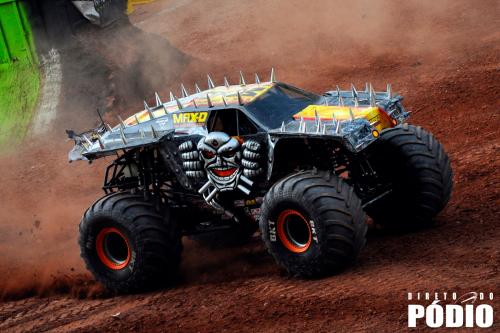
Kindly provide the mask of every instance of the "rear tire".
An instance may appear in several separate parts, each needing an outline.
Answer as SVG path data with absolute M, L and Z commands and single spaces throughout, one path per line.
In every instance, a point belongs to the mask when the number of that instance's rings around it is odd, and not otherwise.
M 366 240 L 365 238 L 367 227 L 360 200 L 354 192 L 352 187 L 336 176 L 328 172 L 303 171 L 289 176 L 277 182 L 269 191 L 264 198 L 260 223 L 262 237 L 269 251 L 279 265 L 286 269 L 290 274 L 303 277 L 316 277 L 325 275 L 341 269 L 355 261 Z
M 86 212 L 80 224 L 80 233 L 79 242 L 81 254 L 88 268 L 97 280 L 113 291 L 121 293 L 127 293 L 154 288 L 169 281 L 174 277 L 179 265 L 182 248 L 180 234 L 175 223 L 171 220 L 168 207 L 164 207 L 159 212 L 153 203 L 144 200 L 143 195 L 137 195 L 126 192 L 120 192 L 107 195 L 95 202 Z
M 382 132 L 378 141 L 374 147 L 372 166 L 383 179 L 392 184 L 392 192 L 370 206 L 366 208 L 367 213 L 376 223 L 411 229 L 428 226 L 433 222 L 433 218 L 442 210 L 449 201 L 452 189 L 452 171 L 449 159 L 441 144 L 434 138 L 432 134 L 419 127 L 403 124 Z

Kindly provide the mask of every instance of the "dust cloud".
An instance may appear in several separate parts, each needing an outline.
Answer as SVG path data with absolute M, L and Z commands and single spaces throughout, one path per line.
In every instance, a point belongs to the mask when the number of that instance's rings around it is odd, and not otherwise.
M 464 1 L 452 1 L 410 0 L 405 2 L 360 0 L 348 1 L 339 0 L 319 1 L 288 0 L 274 1 L 257 0 L 251 2 L 220 0 L 207 3 L 191 1 L 170 1 L 184 4 L 176 10 L 175 14 L 163 19 L 154 11 L 133 17 L 132 21 L 140 28 L 166 36 L 185 53 L 215 63 L 238 64 L 242 66 L 250 61 L 261 64 L 278 62 L 298 64 L 327 56 L 331 62 L 349 63 L 353 56 L 367 55 L 374 57 L 399 53 L 432 56 L 458 51 L 469 42 L 482 36 L 475 28 L 484 20 L 494 17 L 498 3 L 491 0 L 491 13 L 486 13 Z M 190 20 L 202 28 L 196 42 L 183 43 L 189 36 L 191 29 L 182 29 Z M 220 54 L 232 54 L 226 58 Z M 160 8 L 165 5 L 155 4 Z
M 143 32 L 132 25 L 125 19 L 103 29 L 87 24 L 74 31 L 69 40 L 45 41 L 44 46 L 58 50 L 63 74 L 58 104 L 57 117 L 50 126 L 42 123 L 36 134 L 31 131 L 23 144 L 0 152 L 0 198 L 0 298 L 13 298 L 36 294 L 44 295 L 56 292 L 71 292 L 80 296 L 84 294 L 94 295 L 98 289 L 83 266 L 77 243 L 79 221 L 88 206 L 104 194 L 101 189 L 105 167 L 111 162 L 111 158 L 104 158 L 89 165 L 84 162 L 68 164 L 67 155 L 73 144 L 66 138 L 65 129 L 73 129 L 78 132 L 97 126 L 99 122 L 96 109 L 100 110 L 105 120 L 113 125 L 117 122 L 117 114 L 140 110 L 144 97 L 166 88 L 165 84 L 176 79 L 189 61 L 189 57 L 172 47 L 168 41 L 154 34 Z

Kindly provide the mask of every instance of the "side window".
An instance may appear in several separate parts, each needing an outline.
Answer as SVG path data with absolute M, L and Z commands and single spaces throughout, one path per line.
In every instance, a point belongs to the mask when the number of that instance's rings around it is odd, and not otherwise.
M 222 110 L 217 110 L 212 112 L 209 119 L 208 128 L 209 132 L 213 132 L 216 131 L 220 132 L 224 132 L 231 136 L 238 136 L 237 125 L 237 121 L 236 110 L 232 109 L 224 109 Z
M 239 135 L 241 136 L 255 134 L 257 133 L 257 128 L 255 124 L 242 112 L 239 110 L 237 110 L 237 116 L 239 131 Z
M 235 109 L 225 109 L 221 110 L 217 110 L 212 112 L 208 121 L 208 128 L 209 132 L 219 131 L 220 132 L 224 132 L 231 136 L 249 135 L 257 133 L 257 129 L 255 125 L 239 110 Z

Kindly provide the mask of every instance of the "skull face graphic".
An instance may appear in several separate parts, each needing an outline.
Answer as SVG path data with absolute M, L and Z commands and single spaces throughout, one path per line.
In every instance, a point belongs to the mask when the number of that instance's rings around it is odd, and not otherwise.
M 241 165 L 241 146 L 237 139 L 231 137 L 227 134 L 222 132 L 212 132 L 200 140 L 197 146 L 199 152 L 209 179 L 214 186 L 220 191 L 227 191 L 234 190 L 237 186 L 242 172 Z

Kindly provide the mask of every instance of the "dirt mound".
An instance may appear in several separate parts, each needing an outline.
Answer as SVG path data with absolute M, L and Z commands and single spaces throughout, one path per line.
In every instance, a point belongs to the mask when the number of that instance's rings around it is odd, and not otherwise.
M 149 294 L 80 300 L 66 295 L 28 299 L 0 304 L 0 330 L 30 330 L 89 331 L 103 329 L 114 331 L 136 330 L 157 331 L 220 331 L 224 329 L 243 331 L 332 331 L 398 331 L 406 329 L 406 291 L 481 291 L 498 293 L 500 252 L 497 245 L 500 232 L 497 223 L 500 205 L 499 152 L 499 100 L 500 36 L 494 8 L 498 8 L 497 1 L 484 1 L 471 5 L 469 1 L 407 1 L 403 3 L 356 1 L 318 1 L 305 6 L 299 1 L 217 1 L 209 3 L 177 0 L 155 2 L 137 9 L 132 18 L 135 25 L 147 32 L 161 35 L 192 60 L 181 73 L 181 79 L 186 86 L 206 80 L 203 73 L 210 72 L 218 83 L 226 73 L 235 82 L 238 70 L 256 71 L 263 76 L 271 66 L 277 67 L 278 79 L 319 92 L 352 82 L 361 85 L 370 80 L 379 90 L 388 82 L 405 97 L 405 104 L 412 113 L 411 122 L 432 131 L 449 152 L 455 174 L 452 201 L 438 218 L 436 228 L 413 234 L 394 235 L 386 231 L 372 232 L 358 265 L 339 275 L 321 280 L 305 281 L 282 276 L 259 242 L 234 250 L 212 252 L 187 244 L 184 255 L 183 278 L 177 287 Z M 65 153 L 71 144 L 39 143 L 3 159 L 0 168 L 3 183 L 0 189 L 2 215 L 0 219 L 0 253 L 7 253 L 0 264 L 1 276 L 30 276 L 37 266 L 48 276 L 59 270 L 59 276 L 68 275 L 75 286 L 89 281 L 77 279 L 85 271 L 79 260 L 76 244 L 76 226 L 83 211 L 98 195 L 105 160 L 89 166 L 84 164 L 65 165 Z M 67 108 L 63 126 L 74 116 L 74 110 Z M 113 51 L 102 49 L 99 57 L 105 58 Z M 72 287 L 60 287 L 74 295 Z

